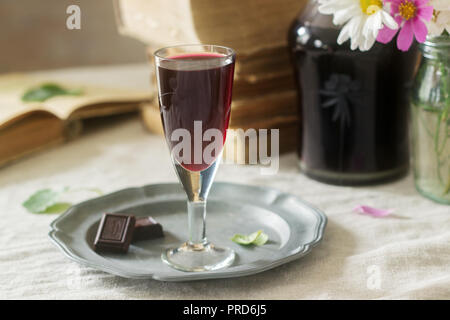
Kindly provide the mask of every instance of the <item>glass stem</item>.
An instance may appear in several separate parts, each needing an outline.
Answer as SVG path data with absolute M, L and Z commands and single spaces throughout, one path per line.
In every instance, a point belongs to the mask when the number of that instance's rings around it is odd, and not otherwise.
M 207 240 L 206 239 L 206 201 L 187 201 L 188 217 L 188 223 L 189 235 L 188 244 L 194 246 L 201 246 L 205 244 Z

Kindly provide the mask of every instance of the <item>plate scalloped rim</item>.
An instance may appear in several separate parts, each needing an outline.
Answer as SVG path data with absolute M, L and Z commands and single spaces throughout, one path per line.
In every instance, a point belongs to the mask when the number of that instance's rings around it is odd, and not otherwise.
M 50 225 L 50 231 L 48 235 L 52 242 L 71 260 L 86 266 L 106 272 L 121 277 L 137 279 L 152 279 L 162 281 L 187 281 L 228 278 L 246 276 L 266 271 L 273 268 L 300 258 L 307 254 L 322 240 L 324 231 L 327 224 L 327 217 L 322 211 L 304 201 L 297 196 L 268 187 L 222 182 L 215 182 L 214 185 L 248 187 L 267 192 L 269 190 L 278 194 L 271 202 L 271 208 L 282 197 L 293 197 L 302 204 L 310 209 L 314 213 L 317 218 L 317 222 L 315 230 L 315 235 L 313 240 L 300 246 L 284 257 L 248 270 L 228 272 L 226 268 L 214 271 L 194 273 L 182 273 L 182 275 L 173 276 L 155 273 L 146 275 L 118 269 L 102 264 L 96 262 L 92 262 L 78 255 L 58 236 L 58 232 L 63 232 L 57 228 L 57 224 L 76 212 L 79 206 L 102 199 L 103 200 L 121 193 L 133 191 L 141 192 L 145 194 L 145 189 L 151 187 L 165 186 L 174 185 L 179 186 L 179 184 L 173 183 L 162 183 L 146 185 L 141 187 L 134 187 L 122 189 L 96 198 L 87 200 L 73 206 L 67 210 L 54 220 Z

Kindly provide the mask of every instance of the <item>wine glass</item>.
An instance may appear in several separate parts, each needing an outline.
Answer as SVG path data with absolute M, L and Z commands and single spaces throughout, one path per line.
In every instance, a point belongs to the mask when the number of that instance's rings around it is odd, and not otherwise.
M 220 269 L 231 265 L 235 256 L 234 251 L 228 248 L 215 246 L 206 239 L 206 204 L 209 191 L 219 165 L 230 117 L 235 58 L 235 51 L 227 47 L 212 45 L 182 45 L 159 49 L 154 53 L 161 115 L 165 135 L 171 154 L 171 158 L 180 181 L 187 195 L 188 229 L 188 240 L 179 247 L 170 249 L 162 253 L 162 260 L 170 266 L 183 271 L 203 271 Z

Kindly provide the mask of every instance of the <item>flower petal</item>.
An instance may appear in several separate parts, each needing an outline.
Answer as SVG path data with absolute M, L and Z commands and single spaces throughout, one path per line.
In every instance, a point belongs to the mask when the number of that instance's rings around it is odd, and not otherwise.
M 411 20 L 408 20 L 404 25 L 402 29 L 401 29 L 397 38 L 397 44 L 398 48 L 402 51 L 408 51 L 412 44 L 414 38 L 414 34 Z
M 364 42 L 363 47 L 362 46 L 361 51 L 367 51 L 371 49 L 375 43 L 376 40 L 376 36 L 372 35 L 374 34 L 369 34 L 366 38 Z
M 348 23 L 342 28 L 337 40 L 337 42 L 340 46 L 342 44 L 350 38 L 350 23 Z
M 376 40 L 381 43 L 386 44 L 390 42 L 394 37 L 397 33 L 398 29 L 394 30 L 387 27 L 384 27 L 384 28 L 379 31 L 381 32 L 379 32 Z
M 422 43 L 426 41 L 427 33 L 428 35 L 428 30 L 424 22 L 417 17 L 416 17 L 412 23 L 412 25 L 415 37 L 419 43 Z
M 341 25 L 345 23 L 352 18 L 355 14 L 355 9 L 354 7 L 352 8 L 348 8 L 334 12 L 333 23 L 336 25 Z
M 433 22 L 429 22 L 427 26 L 428 30 L 429 30 L 429 34 L 432 36 L 440 36 L 443 32 L 445 28 L 443 28 L 445 27 L 437 24 L 438 23 Z M 450 29 L 450 24 L 449 27 Z
M 391 13 L 393 16 L 399 12 L 399 7 L 402 0 L 396 1 L 394 0 L 391 4 Z
M 388 12 L 382 11 L 381 13 L 381 17 L 383 22 L 385 26 L 391 29 L 396 30 L 400 27 L 399 26 L 392 16 L 387 13 Z
M 430 21 L 432 19 L 434 10 L 432 6 L 429 6 L 425 7 L 419 8 L 418 7 L 416 19 L 417 17 L 426 21 Z
M 383 27 L 381 15 L 382 14 L 376 13 L 374 14 L 373 14 L 367 18 L 364 24 L 363 30 L 363 34 L 366 38 L 370 35 L 374 37 L 376 37 L 377 34 L 378 36 L 378 31 Z
M 429 0 L 415 0 L 415 6 L 419 8 L 422 7 L 426 6 L 428 4 Z
M 374 217 L 384 217 L 394 212 L 394 209 L 380 209 L 364 205 L 359 205 L 353 209 L 354 211 L 365 214 L 370 215 Z

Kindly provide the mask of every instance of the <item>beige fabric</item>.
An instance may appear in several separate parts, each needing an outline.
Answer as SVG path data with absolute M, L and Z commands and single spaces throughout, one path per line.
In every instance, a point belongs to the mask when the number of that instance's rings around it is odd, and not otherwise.
M 177 181 L 169 159 L 169 153 L 163 138 L 146 133 L 138 119 L 132 119 L 104 130 L 86 135 L 78 140 L 0 170 L 0 298 L 65 299 L 209 299 L 391 299 L 408 298 L 431 299 L 450 299 L 450 207 L 436 204 L 420 196 L 415 190 L 411 176 L 390 184 L 373 187 L 339 187 L 322 184 L 309 179 L 299 173 L 295 154 L 289 154 L 281 158 L 279 173 L 275 176 L 261 176 L 258 167 L 222 165 L 218 173 L 217 180 L 273 187 L 299 196 L 323 210 L 328 215 L 329 221 L 323 240 L 308 256 L 264 273 L 242 278 L 176 283 L 124 279 L 76 264 L 65 257 L 48 239 L 49 224 L 56 216 L 30 214 L 20 205 L 28 196 L 41 188 L 84 187 L 96 187 L 108 193 L 122 188 L 161 182 Z M 378 219 L 352 212 L 352 208 L 359 204 L 396 209 L 395 215 Z M 74 202 L 93 194 L 72 194 Z M 123 67 L 110 71 L 116 74 L 126 71 L 127 67 Z M 145 86 L 147 79 L 144 75 L 136 86 Z M 66 77 L 77 80 L 77 72 L 73 71 Z M 107 77 L 110 81 L 121 77 Z
M 124 279 L 78 265 L 65 257 L 47 238 L 48 226 L 55 216 L 28 214 L 20 205 L 30 194 L 43 187 L 82 186 L 97 187 L 108 193 L 125 187 L 176 180 L 163 138 L 145 133 L 138 119 L 134 119 L 106 130 L 82 138 L 67 145 L 3 169 L 0 175 L 0 298 L 128 299 L 133 298 L 158 299 L 201 299 L 214 298 L 285 299 L 438 298 L 450 298 L 450 207 L 436 204 L 418 195 L 413 186 L 411 177 L 383 186 L 358 188 L 329 186 L 311 180 L 298 173 L 295 154 L 282 156 L 279 175 L 271 177 L 260 176 L 257 166 L 244 167 L 225 165 L 220 168 L 217 180 L 275 187 L 299 196 L 325 211 L 329 219 L 323 242 L 306 257 L 270 271 L 243 278 L 183 283 L 170 283 Z M 353 213 L 351 209 L 358 204 L 396 208 L 396 215 L 378 219 Z M 381 283 L 377 290 L 376 274 L 378 270 Z

